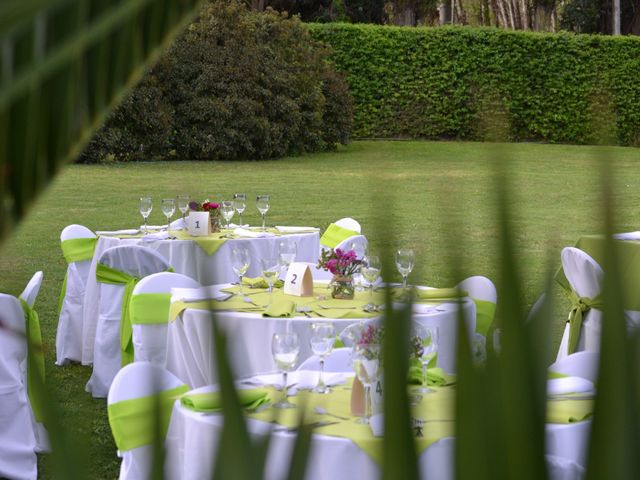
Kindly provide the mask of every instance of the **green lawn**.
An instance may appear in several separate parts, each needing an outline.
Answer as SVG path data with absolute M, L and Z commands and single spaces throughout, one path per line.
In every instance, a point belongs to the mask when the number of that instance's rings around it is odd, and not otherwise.
M 481 274 L 496 280 L 497 216 L 493 161 L 499 157 L 507 170 L 513 193 L 511 200 L 520 272 L 528 305 L 539 295 L 550 259 L 557 268 L 561 247 L 574 244 L 581 234 L 598 232 L 602 223 L 599 160 L 605 157 L 612 169 L 615 181 L 616 227 L 620 232 L 640 229 L 640 153 L 638 149 L 526 144 L 506 145 L 433 142 L 357 142 L 337 152 L 262 162 L 184 162 L 67 167 L 33 206 L 30 214 L 6 243 L 0 256 L 1 291 L 18 295 L 34 271 L 44 270 L 45 280 L 37 304 L 47 349 L 48 379 L 64 409 L 64 420 L 86 452 L 90 478 L 116 478 L 119 465 L 106 418 L 105 400 L 93 400 L 83 389 L 91 370 L 82 366 L 53 367 L 57 301 L 66 266 L 59 247 L 59 232 L 68 224 L 79 223 L 94 229 L 124 228 L 141 224 L 136 204 L 140 195 L 151 195 L 157 200 L 151 223 L 162 222 L 158 199 L 186 192 L 194 197 L 218 199 L 243 190 L 250 198 L 259 193 L 270 193 L 273 199 L 268 223 L 325 226 L 339 217 L 352 216 L 360 221 L 374 251 L 397 245 L 411 246 L 417 253 L 417 266 L 409 281 L 436 286 L 451 286 L 459 280 L 452 275 L 453 267 L 459 265 L 463 276 Z M 565 304 L 556 315 L 554 342 L 557 346 L 565 313 Z M 260 220 L 251 202 L 245 219 L 256 225 Z M 41 464 L 41 478 L 52 478 L 46 458 Z

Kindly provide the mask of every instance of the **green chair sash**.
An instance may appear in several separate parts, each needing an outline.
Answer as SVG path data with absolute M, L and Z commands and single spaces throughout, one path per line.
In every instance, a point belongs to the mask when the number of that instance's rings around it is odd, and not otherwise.
M 569 324 L 569 334 L 567 354 L 571 354 L 575 352 L 579 340 L 584 313 L 593 308 L 598 309 L 603 309 L 603 302 L 601 296 L 592 299 L 585 297 L 578 297 L 574 291 L 571 291 L 572 306 L 567 321 Z
M 126 400 L 108 405 L 108 416 L 111 429 L 117 448 L 121 451 L 127 451 L 142 446 L 152 444 L 157 436 L 165 438 L 169 424 L 174 401 L 190 389 L 186 384 L 172 389 L 162 391 L 155 395 Z
M 66 240 L 61 242 L 61 247 L 65 260 L 69 263 L 81 261 L 91 260 L 94 254 L 97 241 L 97 238 L 79 238 Z M 67 271 L 64 278 L 58 304 L 58 315 L 59 317 L 63 305 L 67 287 L 68 271 Z
M 343 241 L 348 238 L 360 234 L 353 230 L 348 229 L 344 228 L 332 223 L 325 231 L 322 236 L 320 240 L 320 244 L 327 247 L 334 248 Z
M 141 293 L 132 295 L 129 308 L 131 321 L 132 324 L 167 324 L 169 320 L 169 312 L 171 301 L 171 294 L 167 293 Z
M 472 298 L 476 306 L 476 332 L 486 336 L 493 322 L 497 305 L 493 302 Z
M 27 348 L 28 355 L 27 360 L 27 389 L 30 402 L 35 417 L 38 422 L 42 422 L 44 417 L 42 403 L 43 399 L 39 397 L 43 389 L 37 387 L 38 383 L 44 386 L 45 376 L 44 358 L 42 346 L 42 339 L 39 320 L 38 313 L 23 300 L 19 299 L 25 316 L 26 326 Z

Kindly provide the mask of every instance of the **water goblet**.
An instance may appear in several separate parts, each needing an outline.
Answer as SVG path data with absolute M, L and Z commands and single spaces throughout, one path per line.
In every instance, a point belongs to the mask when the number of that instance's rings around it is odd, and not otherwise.
M 396 266 L 399 272 L 403 278 L 403 288 L 406 293 L 407 287 L 407 282 L 408 276 L 412 271 L 414 267 L 415 261 L 415 252 L 411 249 L 401 249 L 396 252 L 395 258 Z
M 243 227 L 242 215 L 246 208 L 246 194 L 242 193 L 235 193 L 234 196 L 234 207 L 239 216 L 239 227 Z
M 143 217 L 144 223 L 144 235 L 148 234 L 147 220 L 153 208 L 153 203 L 151 197 L 140 197 L 139 205 L 139 209 L 140 213 Z
M 163 212 L 167 219 L 167 232 L 170 237 L 170 228 L 171 218 L 175 212 L 176 203 L 174 198 L 166 198 L 161 200 L 161 208 Z
M 370 294 L 369 303 L 362 308 L 365 310 L 373 311 L 377 310 L 377 305 L 373 301 L 373 294 L 374 284 L 380 275 L 381 269 L 381 263 L 378 256 L 371 255 L 363 258 L 363 265 L 361 271 L 363 277 L 369 284 L 369 288 Z
M 282 240 L 278 245 L 278 261 L 280 266 L 281 272 L 286 273 L 291 263 L 295 262 L 295 258 L 297 253 L 297 245 L 294 241 Z
M 427 370 L 428 364 L 435 356 L 437 354 L 439 342 L 439 331 L 438 327 L 426 326 L 418 325 L 417 333 L 421 340 L 421 345 L 420 360 L 422 367 L 422 385 L 414 391 L 421 393 L 430 393 L 436 391 L 427 386 Z
M 379 378 L 381 367 L 381 361 L 380 354 L 381 350 L 380 345 L 374 344 L 358 344 L 354 347 L 353 354 L 353 364 L 356 375 L 364 387 L 365 399 L 365 410 L 364 415 L 356 420 L 356 423 L 363 424 L 368 424 L 371 414 L 371 386 Z
M 292 332 L 275 333 L 272 338 L 272 356 L 279 370 L 281 370 L 283 375 L 282 394 L 282 399 L 272 406 L 280 409 L 295 408 L 296 405 L 288 401 L 287 376 L 288 372 L 294 367 L 298 360 L 300 345 L 298 335 Z
M 357 242 L 351 242 L 349 249 L 355 252 L 356 258 L 361 260 L 365 258 L 367 254 L 367 244 L 359 241 Z M 358 271 L 353 275 L 355 286 L 357 291 L 363 291 L 363 277 L 362 272 Z
M 190 196 L 186 194 L 182 194 L 177 196 L 177 206 L 178 210 L 182 213 L 183 227 L 186 228 L 186 224 L 185 217 L 188 210 L 189 210 Z
M 270 296 L 269 305 L 271 305 L 273 298 L 273 286 L 277 278 L 278 273 L 279 269 L 279 264 L 277 259 L 269 258 L 263 258 L 259 261 L 261 262 L 262 272 L 263 277 L 267 283 L 269 288 L 269 292 Z
M 312 391 L 316 393 L 325 394 L 332 391 L 324 382 L 324 369 L 325 357 L 331 353 L 336 337 L 334 325 L 330 322 L 315 322 L 311 324 L 311 331 L 310 344 L 312 352 L 320 358 L 320 368 L 318 382 L 316 386 Z
M 243 277 L 246 273 L 250 265 L 250 256 L 248 248 L 238 247 L 234 247 L 231 252 L 231 262 L 232 268 L 234 272 L 239 278 L 239 291 L 238 295 L 244 298 L 242 282 Z
M 257 195 L 256 206 L 262 217 L 262 231 L 266 231 L 266 215 L 270 207 L 270 195 Z
M 221 212 L 223 217 L 226 221 L 227 225 L 226 226 L 226 230 L 230 229 L 230 221 L 233 216 L 235 212 L 234 203 L 231 201 L 222 201 L 221 206 Z

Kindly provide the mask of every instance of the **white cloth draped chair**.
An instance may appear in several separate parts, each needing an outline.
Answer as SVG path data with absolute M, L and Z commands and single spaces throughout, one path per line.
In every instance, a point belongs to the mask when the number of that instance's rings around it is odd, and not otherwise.
M 124 367 L 116 375 L 110 388 L 107 401 L 110 426 L 118 449 L 118 454 L 122 459 L 119 480 L 135 480 L 151 478 L 154 459 L 153 436 L 155 432 L 155 423 L 158 418 L 163 419 L 159 433 L 162 441 L 164 440 L 174 399 L 189 390 L 187 386 L 164 368 L 147 362 L 135 362 Z M 121 409 L 123 402 L 129 406 L 125 409 Z
M 99 295 L 99 315 L 97 323 L 94 350 L 93 372 L 85 388 L 95 397 L 101 398 L 106 397 L 113 379 L 124 361 L 122 352 L 124 348 L 121 332 L 121 322 L 124 330 L 128 319 L 122 319 L 123 312 L 128 311 L 128 304 L 130 295 L 137 281 L 152 274 L 169 270 L 171 265 L 158 253 L 145 247 L 134 245 L 124 245 L 105 250 L 98 261 L 98 267 L 95 274 L 100 286 Z M 101 275 L 102 266 L 106 267 L 105 275 L 112 271 L 117 276 L 130 279 L 126 284 L 121 281 L 110 283 Z
M 362 231 L 360 223 L 356 220 L 350 217 L 345 217 L 333 222 L 337 225 L 343 228 L 354 231 L 358 233 Z
M 62 230 L 60 237 L 62 249 L 68 264 L 67 270 L 59 304 L 59 315 L 56 338 L 56 365 L 63 365 L 70 361 L 80 362 L 82 358 L 82 330 L 84 294 L 97 238 L 93 232 L 84 226 L 74 224 L 66 227 Z
M 317 263 L 305 262 L 297 262 L 300 263 L 304 263 L 308 265 L 312 274 L 313 281 L 330 281 L 333 277 L 332 273 L 321 268 L 317 268 Z
M 345 372 L 349 373 L 353 372 L 353 369 L 351 361 L 351 348 L 338 348 L 333 350 L 325 359 L 324 372 Z M 320 370 L 320 358 L 316 355 L 312 355 L 301 363 L 297 370 Z
M 574 353 L 565 357 L 549 366 L 550 372 L 579 377 L 589 380 L 595 384 L 597 381 L 599 362 L 599 353 L 592 351 L 583 351 Z
M 0 330 L 0 478 L 33 479 L 37 477 L 36 439 L 32 424 L 32 414 L 22 370 L 27 357 L 27 345 L 25 341 L 26 328 L 24 313 L 17 297 L 0 293 L 0 312 L 2 312 Z
M 27 303 L 31 308 L 35 304 L 43 279 L 43 272 L 38 270 L 32 277 L 19 297 Z
M 134 361 L 146 361 L 164 367 L 166 362 L 167 336 L 171 292 L 171 288 L 197 288 L 201 285 L 195 280 L 181 274 L 170 272 L 161 272 L 144 277 L 134 288 L 131 299 L 132 338 L 134 349 Z

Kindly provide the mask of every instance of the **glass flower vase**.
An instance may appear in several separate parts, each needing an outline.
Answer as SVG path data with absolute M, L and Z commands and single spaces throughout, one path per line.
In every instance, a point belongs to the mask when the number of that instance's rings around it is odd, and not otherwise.
M 353 278 L 354 277 L 350 276 L 334 275 L 334 276 L 331 282 L 332 291 L 331 294 L 332 298 L 337 299 L 354 299 L 355 289 Z

